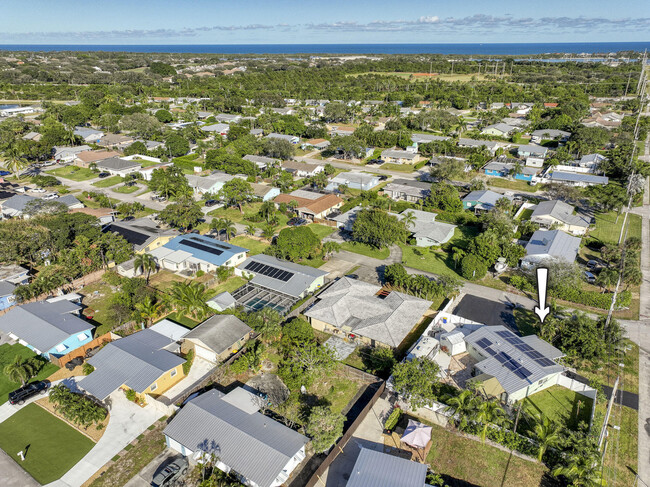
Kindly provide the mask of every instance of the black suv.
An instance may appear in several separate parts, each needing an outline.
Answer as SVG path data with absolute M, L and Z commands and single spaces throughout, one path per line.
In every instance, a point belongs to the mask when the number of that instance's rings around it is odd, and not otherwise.
M 30 383 L 8 394 L 9 402 L 13 405 L 17 404 L 20 405 L 24 404 L 25 400 L 30 398 L 37 394 L 41 394 L 42 395 L 46 393 L 50 386 L 50 381 L 40 381 L 36 382 Z
M 84 360 L 83 357 L 76 357 L 71 360 L 65 364 L 66 369 L 70 370 L 74 370 L 74 368 L 78 366 L 83 364 Z
M 188 461 L 184 456 L 176 459 L 154 475 L 151 484 L 152 487 L 165 487 L 173 485 L 176 481 L 186 474 L 188 470 Z

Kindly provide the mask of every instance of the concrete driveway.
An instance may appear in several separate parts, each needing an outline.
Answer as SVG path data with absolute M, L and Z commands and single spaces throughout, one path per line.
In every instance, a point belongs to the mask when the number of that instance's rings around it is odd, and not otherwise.
M 157 472 L 172 462 L 176 459 L 182 456 L 177 452 L 168 448 L 160 454 L 146 466 L 134 477 L 125 484 L 125 487 L 149 487 L 154 476 Z
M 89 453 L 60 479 L 47 485 L 51 487 L 77 487 L 81 485 L 128 444 L 148 428 L 152 424 L 161 417 L 161 413 L 156 410 L 153 406 L 149 405 L 143 408 L 127 400 L 123 392 L 117 390 L 105 401 L 110 404 L 110 420 L 105 432 L 100 440 Z
M 203 381 L 216 367 L 216 365 L 200 357 L 195 357 L 189 373 L 186 377 L 163 394 L 159 399 L 163 402 L 169 402 L 169 404 L 173 404 L 176 398 L 182 396 L 186 391 L 190 390 Z

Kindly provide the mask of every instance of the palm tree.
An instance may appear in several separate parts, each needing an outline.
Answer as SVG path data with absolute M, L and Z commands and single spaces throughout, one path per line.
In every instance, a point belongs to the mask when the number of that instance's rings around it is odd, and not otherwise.
M 268 223 L 270 224 L 266 224 L 263 228 L 262 234 L 266 239 L 270 239 L 274 236 L 275 232 L 275 225 Z
M 153 299 L 150 295 L 145 300 L 138 303 L 136 303 L 135 307 L 141 318 L 147 321 L 147 327 L 150 327 L 154 319 L 157 315 L 159 311 L 160 307 Z
M 416 221 L 416 217 L 414 212 L 410 211 L 406 211 L 402 214 L 402 218 L 401 220 L 404 225 L 406 230 L 408 230 L 413 227 Z
M 517 175 L 522 173 L 524 166 L 521 161 L 517 159 L 514 163 L 512 169 L 512 173 L 514 179 Z
M 173 282 L 170 292 L 170 300 L 181 314 L 190 315 L 194 318 L 202 319 L 212 310 L 206 303 L 208 298 L 205 285 L 195 282 L 186 283 L 184 282 Z
M 226 240 L 229 241 L 232 236 L 233 238 L 236 234 L 236 228 L 233 221 L 232 221 L 228 219 L 223 219 L 222 223 L 224 232 L 225 232 L 226 236 Z
M 591 455 L 585 455 L 584 452 L 572 454 L 568 459 L 565 465 L 555 468 L 552 473 L 555 476 L 563 476 L 567 478 L 572 486 L 579 487 L 600 487 L 604 485 L 601 468 L 598 459 Z
M 270 218 L 275 212 L 275 207 L 273 202 L 271 201 L 265 201 L 260 207 L 258 214 L 267 221 L 268 223 Z
M 217 219 L 213 219 L 210 225 L 212 229 L 217 231 L 218 235 L 220 235 L 222 230 L 224 229 L 224 219 L 219 218 Z
M 533 429 L 533 433 L 537 442 L 539 447 L 538 452 L 538 461 L 541 462 L 544 454 L 548 448 L 557 446 L 561 439 L 561 429 L 559 425 L 543 414 L 535 416 L 536 423 Z
M 4 373 L 11 382 L 19 382 L 24 386 L 29 379 L 34 376 L 36 372 L 36 368 L 34 364 L 31 360 L 27 360 L 20 356 L 16 356 L 13 361 L 5 366 L 3 370 Z
M 149 284 L 149 280 L 151 272 L 156 271 L 157 267 L 156 261 L 152 255 L 143 253 L 136 256 L 134 260 L 134 267 L 136 272 L 142 269 L 142 273 L 146 273 L 146 283 Z
M 485 442 L 487 432 L 490 425 L 494 424 L 498 425 L 504 422 L 505 418 L 505 411 L 496 400 L 488 400 L 480 403 L 476 410 L 475 421 L 482 424 L 482 428 L 480 436 L 482 441 Z
M 459 395 L 449 398 L 447 402 L 449 410 L 454 410 L 454 415 L 458 429 L 462 430 L 467 427 L 467 426 L 474 416 L 476 411 L 477 399 L 473 392 L 469 390 L 464 390 Z
M 280 334 L 282 317 L 275 309 L 267 307 L 255 312 L 250 315 L 250 326 L 259 333 L 261 339 L 267 342 L 275 340 Z
M 250 224 L 248 225 L 247 225 L 245 230 L 246 234 L 251 235 L 255 235 L 256 231 L 256 227 L 254 225 Z
M 604 291 L 617 283 L 619 276 L 618 271 L 612 268 L 605 268 L 601 270 L 601 271 L 596 280 L 596 282 Z
M 4 164 L 5 168 L 10 171 L 16 175 L 23 169 L 29 165 L 28 161 L 24 157 L 20 150 L 16 146 L 12 145 L 4 151 L 4 157 L 5 159 Z

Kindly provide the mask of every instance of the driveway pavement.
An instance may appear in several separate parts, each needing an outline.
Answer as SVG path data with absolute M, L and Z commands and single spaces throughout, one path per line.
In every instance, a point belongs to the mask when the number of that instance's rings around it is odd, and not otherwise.
M 200 357 L 195 357 L 189 373 L 186 377 L 163 394 L 159 399 L 163 402 L 169 402 L 169 404 L 173 404 L 177 398 L 183 395 L 187 391 L 192 389 L 207 377 L 217 366 Z
M 0 450 L 0 476 L 2 487 L 40 487 L 40 484 L 37 482 L 28 474 L 11 458 L 4 451 Z
M 179 453 L 167 448 L 146 466 L 135 476 L 125 484 L 125 487 L 150 487 L 154 475 L 162 468 L 181 456 Z

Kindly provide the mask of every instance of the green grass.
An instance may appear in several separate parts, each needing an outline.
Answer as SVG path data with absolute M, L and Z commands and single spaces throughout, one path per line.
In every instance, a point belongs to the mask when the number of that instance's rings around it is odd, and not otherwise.
M 178 323 L 191 329 L 197 326 L 201 322 L 191 319 L 184 315 L 182 315 L 178 312 L 174 312 L 165 317 L 166 318 L 177 323 Z
M 249 249 L 248 255 L 256 255 L 262 253 L 269 245 L 268 243 L 264 242 L 244 236 L 240 236 L 230 239 L 231 244 L 243 247 Z
M 522 211 L 518 218 L 519 221 L 523 221 L 528 220 L 530 219 L 534 211 L 533 209 L 529 208 Z
M 25 359 L 35 358 L 36 354 L 28 348 L 19 344 L 12 345 L 5 343 L 0 346 L 0 371 L 2 371 L 6 365 L 14 361 L 15 357 L 19 356 Z M 0 373 L 0 405 L 4 403 L 8 400 L 8 393 L 20 387 L 20 383 L 11 382 L 4 373 Z M 37 376 L 33 380 L 42 380 L 48 377 L 58 370 L 57 366 L 47 361 Z
M 161 163 L 154 161 L 150 161 L 142 159 L 134 159 L 140 164 L 142 168 L 150 167 Z
M 226 218 L 236 223 L 240 223 L 244 225 L 252 225 L 257 228 L 264 228 L 266 225 L 266 221 L 254 222 L 247 219 L 257 214 L 262 204 L 261 202 L 255 202 L 244 206 L 243 208 L 244 214 L 241 213 L 238 208 L 219 208 L 209 212 L 208 215 L 218 218 Z M 289 218 L 285 214 L 278 212 L 274 213 L 278 218 L 278 227 L 276 227 L 276 232 L 278 231 L 286 225 Z
M 316 224 L 310 224 L 308 227 L 312 232 L 316 234 L 318 238 L 322 240 L 324 237 L 328 236 L 333 233 L 336 229 L 332 227 L 326 225 Z
M 608 213 L 600 213 L 595 216 L 596 222 L 595 226 L 589 231 L 589 235 L 594 238 L 601 240 L 604 244 L 617 244 L 625 216 L 621 214 L 617 222 L 617 212 L 610 212 Z M 627 238 L 636 237 L 641 238 L 642 217 L 638 215 L 628 214 L 628 229 Z
M 357 242 L 344 242 L 341 246 L 342 250 L 344 250 L 356 253 L 370 257 L 382 260 L 388 258 L 390 254 L 390 250 L 386 247 L 379 250 L 369 245 L 363 243 Z
M 479 486 L 531 487 L 540 485 L 546 469 L 543 465 L 516 457 L 507 452 L 471 439 L 463 437 L 451 431 L 436 425 L 432 425 L 433 430 L 431 436 L 432 446 L 426 460 L 434 472 L 468 482 L 468 485 Z M 424 420 L 417 420 L 429 424 Z
M 64 178 L 76 181 L 83 181 L 95 178 L 97 178 L 98 174 L 90 169 L 86 168 L 80 168 L 76 166 L 66 166 L 66 167 L 54 169 L 46 172 L 55 176 Z
M 141 189 L 141 187 L 137 185 L 127 186 L 128 185 L 123 185 L 113 189 L 113 191 L 118 193 L 127 194 L 133 193 Z
M 94 186 L 100 188 L 105 188 L 116 185 L 117 184 L 121 182 L 122 182 L 123 178 L 117 175 L 115 176 L 108 177 L 104 179 L 100 179 L 100 180 L 91 184 Z
M 24 451 L 29 446 L 24 462 L 18 460 L 20 466 L 41 484 L 46 484 L 60 478 L 93 448 L 94 442 L 67 424 L 36 404 L 29 404 L 20 410 L 0 425 L 0 446 L 12 459 L 17 460 L 17 452 Z
M 415 171 L 415 165 L 407 164 L 385 163 L 380 166 L 380 168 L 385 170 L 402 172 L 409 173 Z
M 539 319 L 533 310 L 521 308 L 517 308 L 514 312 L 515 323 L 518 330 L 521 334 L 523 336 L 533 335 L 536 334 L 537 328 L 539 323 Z
M 551 419 L 576 431 L 579 422 L 583 421 L 589 424 L 592 408 L 592 400 L 585 396 L 581 395 L 562 386 L 554 385 L 549 388 L 529 396 L 525 401 L 525 410 L 532 414 L 537 414 L 542 413 Z
M 538 191 L 539 186 L 531 186 L 528 182 L 519 180 L 511 180 L 503 178 L 495 177 L 491 177 L 487 182 L 488 186 L 496 187 L 533 193 Z
M 454 264 L 448 253 L 439 249 L 431 249 L 411 246 L 403 244 L 400 244 L 403 254 L 402 261 L 405 266 L 440 275 L 448 275 L 456 277 L 462 277 L 454 269 Z
M 226 281 L 208 289 L 208 292 L 211 297 L 215 296 L 223 292 L 232 292 L 240 287 L 246 283 L 246 279 L 242 277 L 236 276 L 232 276 Z

